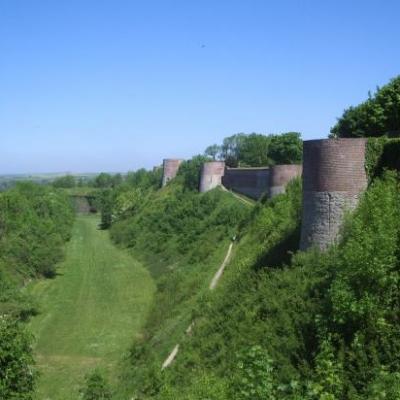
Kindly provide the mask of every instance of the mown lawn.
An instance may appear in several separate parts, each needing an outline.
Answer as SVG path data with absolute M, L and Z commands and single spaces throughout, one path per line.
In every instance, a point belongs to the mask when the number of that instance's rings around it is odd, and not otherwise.
M 135 336 L 139 334 L 152 301 L 155 288 L 154 282 L 146 269 L 126 252 L 117 248 L 110 242 L 107 231 L 97 229 L 98 217 L 81 215 L 77 217 L 72 238 L 66 249 L 66 258 L 58 270 L 59 275 L 54 280 L 44 280 L 35 284 L 29 289 L 39 302 L 41 313 L 33 319 L 30 325 L 37 339 L 35 349 L 41 376 L 39 380 L 37 399 L 66 400 L 76 399 L 85 373 L 95 367 L 107 370 L 107 376 L 114 376 L 119 362 Z

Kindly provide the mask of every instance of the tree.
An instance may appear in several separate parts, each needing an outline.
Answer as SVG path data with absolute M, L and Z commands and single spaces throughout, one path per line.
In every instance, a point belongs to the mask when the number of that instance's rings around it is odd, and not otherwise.
M 111 175 L 103 172 L 104 173 L 100 173 L 95 179 L 94 182 L 94 186 L 98 188 L 108 188 L 112 187 L 113 183 L 113 179 Z
M 302 159 L 303 144 L 302 142 L 300 133 L 294 132 L 290 132 L 279 135 L 272 135 L 269 150 L 269 159 L 275 164 L 292 164 L 301 163 Z
M 370 93 L 366 101 L 355 107 L 350 107 L 345 110 L 341 118 L 339 118 L 336 124 L 331 130 L 331 137 L 360 137 L 381 136 L 385 134 L 393 135 L 394 134 L 399 135 L 400 131 L 400 75 L 390 81 L 387 85 L 377 89 L 374 95 Z
M 201 168 L 205 161 L 209 161 L 207 157 L 200 155 L 192 157 L 192 159 L 184 161 L 181 164 L 177 176 L 183 178 L 183 183 L 185 188 L 191 190 L 198 190 L 200 182 L 200 176 Z
M 0 398 L 6 400 L 10 399 L 29 400 L 33 399 L 36 378 L 37 374 L 33 366 L 34 364 L 31 343 L 33 339 L 26 332 L 19 323 L 7 316 L 0 316 Z
M 258 167 L 270 165 L 271 161 L 269 155 L 269 149 L 271 141 L 271 137 L 261 134 L 253 133 L 248 135 L 247 135 L 240 140 L 238 152 L 238 162 L 240 166 L 247 166 Z
M 55 179 L 53 182 L 53 186 L 59 188 L 71 188 L 76 186 L 76 181 L 74 176 L 70 175 L 66 175 Z
M 226 165 L 230 167 L 237 167 L 239 162 L 240 156 L 240 152 L 241 146 L 244 140 L 245 140 L 246 134 L 242 133 L 239 133 L 226 138 L 225 138 L 221 147 L 221 158 L 225 160 Z
M 214 144 L 215 145 L 208 146 L 205 151 L 204 153 L 205 155 L 210 157 L 214 160 L 216 160 L 217 156 L 221 151 L 221 146 Z

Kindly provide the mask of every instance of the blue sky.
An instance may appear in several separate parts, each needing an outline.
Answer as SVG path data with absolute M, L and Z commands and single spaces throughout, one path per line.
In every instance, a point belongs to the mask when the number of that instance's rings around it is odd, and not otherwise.
M 202 152 L 207 145 L 221 142 L 224 137 L 240 132 L 276 133 L 295 130 L 302 132 L 304 139 L 325 137 L 344 109 L 365 99 L 368 93 L 400 73 L 399 25 L 400 1 L 317 1 L 199 0 L 195 1 L 49 0 L 0 0 L 0 173 L 123 171 L 159 164 L 166 157 L 188 157 Z

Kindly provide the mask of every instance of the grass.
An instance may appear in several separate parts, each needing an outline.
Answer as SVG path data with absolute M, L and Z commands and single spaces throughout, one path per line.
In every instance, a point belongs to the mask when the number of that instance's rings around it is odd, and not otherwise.
M 35 348 L 39 369 L 41 373 L 37 395 L 37 399 L 66 400 L 78 398 L 78 389 L 82 383 L 85 373 L 95 367 L 106 370 L 108 376 L 115 377 L 118 364 L 123 354 L 131 344 L 133 339 L 139 335 L 152 302 L 155 286 L 149 272 L 125 251 L 118 249 L 109 241 L 108 232 L 99 230 L 97 216 L 77 216 L 72 237 L 66 248 L 66 258 L 58 270 L 59 275 L 53 280 L 43 280 L 28 288 L 39 302 L 41 313 L 33 319 L 30 325 L 37 339 Z

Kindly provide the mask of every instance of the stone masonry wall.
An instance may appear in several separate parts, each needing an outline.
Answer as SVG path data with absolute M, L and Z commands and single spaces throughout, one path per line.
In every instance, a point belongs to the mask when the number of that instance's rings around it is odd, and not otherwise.
M 163 162 L 163 170 L 162 187 L 166 186 L 167 183 L 176 176 L 179 169 L 179 167 L 182 161 L 181 159 L 164 159 Z
M 270 172 L 269 195 L 271 198 L 277 195 L 285 192 L 286 185 L 292 180 L 302 174 L 302 164 L 287 164 L 285 165 L 276 165 L 270 168 Z
M 323 250 L 336 240 L 343 220 L 344 213 L 348 210 L 353 210 L 357 205 L 360 196 L 367 186 L 367 179 L 365 169 L 365 139 L 325 139 L 305 141 L 303 145 L 303 208 L 300 249 L 305 249 L 315 246 Z
M 213 189 L 216 187 L 221 185 L 222 178 L 225 172 L 225 162 L 221 161 L 211 161 L 209 162 L 205 162 L 202 167 L 200 181 L 200 187 L 199 189 L 201 193 L 203 193 Z
M 268 167 L 262 167 L 260 168 L 226 168 L 222 183 L 226 188 L 242 194 L 254 199 L 259 199 L 264 194 L 268 192 L 270 171 Z

